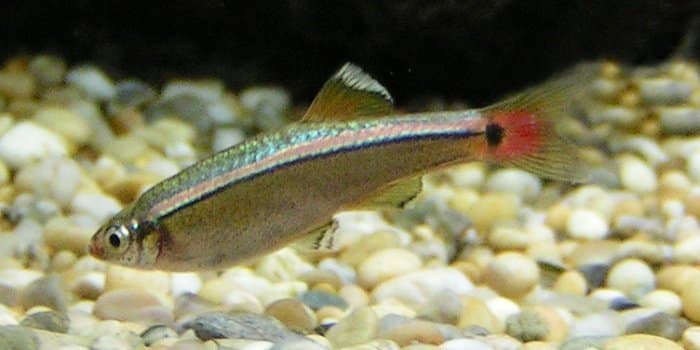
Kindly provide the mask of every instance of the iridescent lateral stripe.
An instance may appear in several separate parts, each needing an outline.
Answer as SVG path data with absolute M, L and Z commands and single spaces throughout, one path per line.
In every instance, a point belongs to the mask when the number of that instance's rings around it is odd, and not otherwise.
M 237 183 L 257 177 L 270 171 L 304 161 L 311 161 L 319 157 L 330 156 L 354 150 L 400 142 L 430 138 L 449 137 L 468 137 L 482 134 L 485 120 L 481 118 L 472 118 L 446 119 L 438 118 L 434 121 L 396 122 L 380 123 L 369 127 L 356 129 L 348 128 L 334 136 L 315 138 L 291 145 L 257 161 L 234 168 L 229 171 L 204 180 L 190 187 L 185 188 L 178 192 L 154 205 L 149 211 L 149 218 L 163 218 L 173 214 L 187 206 L 209 197 Z

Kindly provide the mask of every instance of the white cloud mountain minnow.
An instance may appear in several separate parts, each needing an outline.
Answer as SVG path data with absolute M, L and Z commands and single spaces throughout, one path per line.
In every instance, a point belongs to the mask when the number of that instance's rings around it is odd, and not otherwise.
M 90 253 L 98 258 L 132 267 L 179 271 L 221 268 L 270 252 L 295 241 L 304 239 L 320 248 L 332 245 L 333 214 L 339 211 L 404 205 L 421 190 L 421 174 L 453 164 L 478 160 L 516 166 L 548 178 L 572 181 L 580 179 L 581 169 L 573 147 L 554 132 L 554 120 L 557 109 L 567 103 L 591 75 L 590 68 L 530 90 L 487 108 L 460 111 L 407 114 L 392 114 L 392 99 L 386 89 L 356 66 L 348 63 L 326 82 L 301 121 L 276 132 L 260 135 L 216 154 L 189 167 L 149 189 L 136 201 L 117 214 L 94 235 L 89 246 Z

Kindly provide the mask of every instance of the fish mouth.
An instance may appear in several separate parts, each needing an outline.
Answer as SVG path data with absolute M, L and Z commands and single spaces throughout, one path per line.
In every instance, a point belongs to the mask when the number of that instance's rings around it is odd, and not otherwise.
M 101 244 L 93 237 L 88 245 L 87 249 L 90 255 L 97 258 L 103 258 L 104 254 L 104 250 Z

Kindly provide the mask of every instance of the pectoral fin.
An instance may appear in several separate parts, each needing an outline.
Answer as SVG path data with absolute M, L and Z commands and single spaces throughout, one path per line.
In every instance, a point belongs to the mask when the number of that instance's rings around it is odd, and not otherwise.
M 393 110 L 393 100 L 387 90 L 379 83 L 358 67 L 350 63 L 346 63 L 342 68 L 325 83 L 302 119 L 302 121 L 351 120 L 359 117 L 378 116 L 388 114 Z

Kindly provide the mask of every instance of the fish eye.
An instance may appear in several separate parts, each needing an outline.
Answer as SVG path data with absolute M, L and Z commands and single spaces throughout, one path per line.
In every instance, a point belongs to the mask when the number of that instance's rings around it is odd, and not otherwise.
M 129 233 L 125 226 L 112 226 L 107 229 L 106 234 L 106 241 L 111 247 L 119 252 L 123 251 L 128 245 L 128 239 Z

